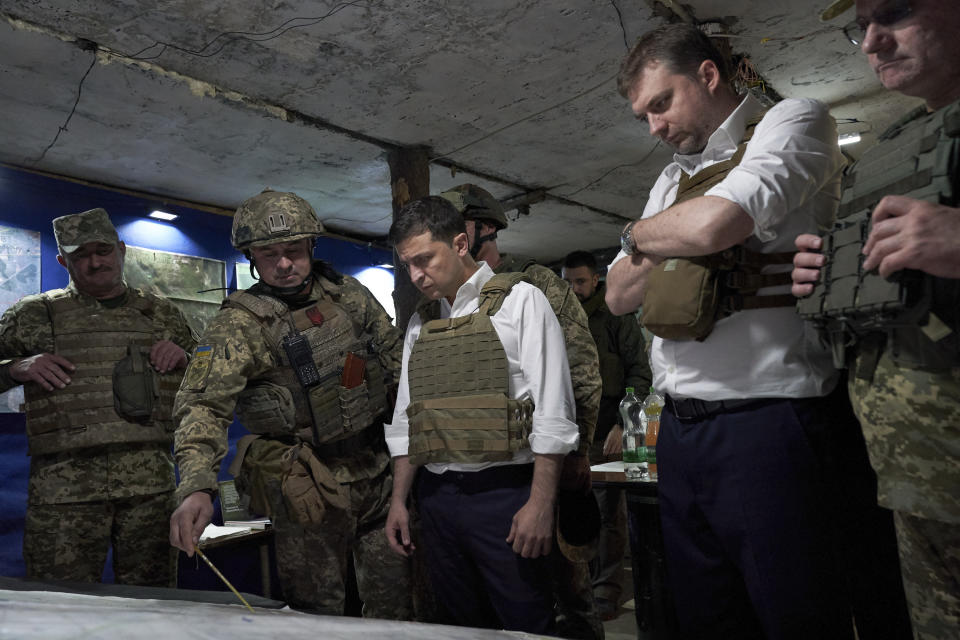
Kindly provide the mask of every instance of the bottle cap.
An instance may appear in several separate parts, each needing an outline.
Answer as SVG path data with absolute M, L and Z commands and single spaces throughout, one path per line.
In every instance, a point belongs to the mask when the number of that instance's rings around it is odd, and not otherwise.
M 626 387 L 626 392 L 627 394 L 631 394 L 635 392 L 634 387 Z

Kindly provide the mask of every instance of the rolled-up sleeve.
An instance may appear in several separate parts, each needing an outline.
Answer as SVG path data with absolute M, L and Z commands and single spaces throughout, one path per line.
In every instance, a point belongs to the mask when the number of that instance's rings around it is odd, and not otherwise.
M 514 398 L 529 394 L 535 405 L 530 443 L 531 449 L 535 454 L 565 454 L 577 448 L 579 438 L 578 429 L 575 419 L 575 402 L 562 330 L 546 298 L 541 291 L 525 283 L 519 283 L 510 297 L 516 296 L 509 308 L 519 344 L 520 380 L 515 380 Z
M 737 204 L 747 212 L 755 222 L 754 234 L 762 241 L 771 241 L 777 237 L 776 227 L 788 213 L 809 202 L 821 191 L 826 183 L 837 176 L 844 163 L 837 142 L 836 125 L 825 105 L 815 100 L 795 99 L 782 102 L 770 109 L 758 125 L 741 161 L 719 184 L 707 191 L 705 195 L 722 197 Z

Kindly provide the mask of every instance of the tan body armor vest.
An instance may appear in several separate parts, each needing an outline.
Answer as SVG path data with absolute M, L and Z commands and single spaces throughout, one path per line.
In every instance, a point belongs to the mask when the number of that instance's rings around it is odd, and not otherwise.
M 936 371 L 960 365 L 960 280 L 934 277 L 919 271 L 904 270 L 884 279 L 877 271 L 864 272 L 862 249 L 870 233 L 872 210 L 885 195 L 899 195 L 953 207 L 960 203 L 960 101 L 929 114 L 920 107 L 884 132 L 875 146 L 867 150 L 843 178 L 843 194 L 834 229 L 824 237 L 823 250 L 828 259 L 812 295 L 797 302 L 799 315 L 816 323 L 833 349 L 836 366 L 846 366 L 847 350 L 855 344 L 860 357 L 856 377 L 869 380 L 884 349 L 898 366 Z
M 119 307 L 94 309 L 66 291 L 44 296 L 54 336 L 54 352 L 77 366 L 66 388 L 47 392 L 36 384 L 24 384 L 29 455 L 44 455 L 89 447 L 123 443 L 171 442 L 173 429 L 172 412 L 173 402 L 182 374 L 154 374 L 156 396 L 151 417 L 141 423 L 124 420 L 115 411 L 113 376 L 115 365 L 128 354 L 128 347 L 148 349 L 154 344 L 153 301 L 132 289 L 127 289 L 127 302 Z
M 224 301 L 223 308 L 241 308 L 253 315 L 268 337 L 269 347 L 279 365 L 262 376 L 251 380 L 238 398 L 236 410 L 239 419 L 251 433 L 276 437 L 295 436 L 303 441 L 319 445 L 333 444 L 354 436 L 371 426 L 387 408 L 383 370 L 366 336 L 362 335 L 345 308 L 327 298 L 294 312 L 283 302 L 271 296 L 238 291 Z M 307 389 L 302 386 L 282 345 L 284 338 L 298 332 L 307 339 L 320 380 Z M 362 361 L 364 370 L 362 381 L 348 388 L 341 384 L 346 362 Z M 314 438 L 314 420 L 318 431 Z
M 682 340 L 704 340 L 710 333 L 717 320 L 741 310 L 793 306 L 796 298 L 788 294 L 757 296 L 759 288 L 790 284 L 790 272 L 769 274 L 760 272 L 768 265 L 787 265 L 792 263 L 793 252 L 763 253 L 750 250 L 740 244 L 720 252 L 706 256 L 683 258 L 667 258 L 651 270 L 648 276 L 640 323 L 654 334 L 665 339 Z M 764 116 L 762 112 L 748 122 L 742 141 L 731 158 L 711 165 L 691 176 L 683 173 L 679 182 L 677 195 L 672 206 L 703 195 L 711 188 L 721 182 L 740 162 L 757 125 Z
M 530 398 L 517 400 L 510 398 L 508 360 L 491 320 L 514 285 L 527 279 L 520 273 L 495 274 L 481 289 L 479 310 L 473 314 L 454 318 L 425 320 L 438 315 L 439 302 L 432 302 L 419 312 L 425 321 L 408 360 L 410 403 L 407 409 L 409 424 L 409 458 L 412 465 L 449 462 L 472 463 L 512 460 L 514 452 L 527 448 L 534 406 Z

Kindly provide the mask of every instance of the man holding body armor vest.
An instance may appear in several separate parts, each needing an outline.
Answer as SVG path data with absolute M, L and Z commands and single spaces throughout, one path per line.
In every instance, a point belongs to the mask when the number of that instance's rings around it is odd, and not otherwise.
M 464 220 L 446 199 L 434 195 L 409 203 L 401 210 L 389 233 L 399 259 L 409 269 L 411 280 L 427 298 L 410 321 L 404 342 L 403 367 L 392 424 L 386 425 L 386 438 L 395 462 L 394 494 L 384 534 L 394 550 L 404 557 L 412 553 L 407 501 L 418 467 L 417 495 L 426 563 L 444 623 L 549 634 L 555 621 L 547 558 L 553 541 L 556 492 L 564 455 L 578 446 L 573 396 L 561 329 L 544 295 L 520 274 L 495 274 L 484 262 L 477 264 L 470 254 Z
M 869 510 L 871 472 L 856 422 L 842 393 L 834 393 L 838 378 L 828 352 L 795 313 L 788 291 L 792 241 L 800 230 L 811 232 L 832 218 L 839 192 L 842 161 L 834 123 L 825 106 L 812 100 L 787 99 L 764 111 L 754 98 L 737 96 L 729 85 L 725 61 L 706 36 L 692 25 L 664 26 L 642 36 L 621 65 L 619 88 L 635 115 L 677 153 L 653 186 L 642 219 L 624 227 L 621 253 L 608 271 L 606 300 L 613 313 L 624 314 L 642 305 L 642 323 L 656 335 L 650 352 L 655 386 L 667 394 L 658 443 L 659 497 L 668 573 L 682 634 L 689 638 L 851 638 L 851 599 L 841 567 L 841 530 L 847 509 Z M 879 637 L 895 637 L 899 629 L 887 627 Z
M 823 239 L 813 235 L 797 236 L 793 293 L 803 297 L 798 310 L 822 329 L 840 364 L 850 367 L 849 392 L 865 435 L 870 458 L 879 478 L 879 503 L 894 510 L 905 586 L 915 630 L 920 638 L 960 638 L 960 205 L 960 14 L 952 0 L 893 1 L 856 0 L 856 18 L 844 29 L 851 42 L 860 46 L 884 87 L 927 102 L 895 123 L 846 172 L 837 226 Z M 840 13 L 854 3 L 850 0 L 832 4 L 833 13 Z
M 247 255 L 261 282 L 229 296 L 206 330 L 177 396 L 175 452 L 182 477 L 177 492 L 182 504 L 171 516 L 170 543 L 191 554 L 202 530 L 210 520 L 219 463 L 227 452 L 227 430 L 234 413 L 253 435 L 241 440 L 232 469 L 241 491 L 250 496 L 252 509 L 268 514 L 273 521 L 278 572 L 286 601 L 294 608 L 329 615 L 343 615 L 349 556 L 353 556 L 364 617 L 410 619 L 409 564 L 389 551 L 380 531 L 388 510 L 392 478 L 381 425 L 388 408 L 388 389 L 399 372 L 402 337 L 373 295 L 354 278 L 336 273 L 328 264 L 312 258 L 314 239 L 324 230 L 311 205 L 295 194 L 266 190 L 242 203 L 233 218 L 232 245 Z
M 31 460 L 24 542 L 27 578 L 99 582 L 110 546 L 116 583 L 168 587 L 176 585 L 176 555 L 167 542 L 166 521 L 173 502 L 175 479 L 171 451 L 173 398 L 196 339 L 181 313 L 168 301 L 126 286 L 123 277 L 125 248 L 105 210 L 99 208 L 53 220 L 59 262 L 71 274 L 69 287 L 24 297 L 0 318 L 0 358 L 14 358 L 0 363 L 0 391 L 24 384 L 28 450 Z
M 594 437 L 602 387 L 597 349 L 590 332 L 586 314 L 567 283 L 550 269 L 525 256 L 500 253 L 497 242 L 498 233 L 509 226 L 502 204 L 487 191 L 473 184 L 462 184 L 439 195 L 451 202 L 465 219 L 470 253 L 475 260 L 484 261 L 496 274 L 522 272 L 547 298 L 559 322 L 563 332 L 576 404 L 576 418 L 580 436 L 578 449 L 565 458 L 560 484 L 560 491 L 582 494 L 590 491 L 590 450 Z M 566 637 L 601 638 L 604 630 L 593 600 L 588 564 L 580 558 L 591 547 L 574 547 L 578 553 L 571 553 L 574 557 L 568 558 L 558 549 L 555 553 L 555 565 L 559 627 L 557 631 Z M 561 514 L 562 520 L 590 517 L 585 513 L 575 513 L 569 507 Z M 583 504 L 583 499 L 563 500 L 565 506 Z

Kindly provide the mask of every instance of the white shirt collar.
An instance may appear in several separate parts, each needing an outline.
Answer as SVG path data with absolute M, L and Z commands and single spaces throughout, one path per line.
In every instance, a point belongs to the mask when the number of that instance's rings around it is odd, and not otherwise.
M 678 168 L 691 175 L 699 170 L 707 162 L 713 162 L 725 159 L 734 152 L 745 132 L 747 121 L 762 109 L 762 105 L 748 92 L 741 102 L 717 129 L 710 135 L 703 151 L 699 153 L 686 155 L 674 154 L 674 160 Z
M 479 261 L 477 270 L 458 289 L 452 307 L 445 297 L 441 299 L 442 310 L 441 315 L 445 317 L 456 317 L 473 313 L 479 308 L 479 296 L 481 288 L 495 275 L 485 261 Z

